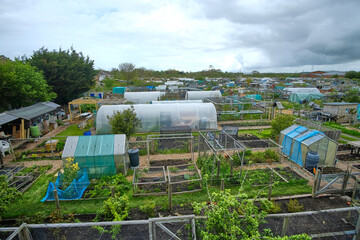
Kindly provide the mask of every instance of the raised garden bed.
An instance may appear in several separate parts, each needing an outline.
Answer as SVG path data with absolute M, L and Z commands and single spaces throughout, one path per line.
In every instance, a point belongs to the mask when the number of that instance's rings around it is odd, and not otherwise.
M 8 176 L 9 182 L 9 186 L 14 187 L 16 187 L 19 191 L 23 192 L 27 190 L 32 184 L 35 181 L 45 172 L 51 168 L 51 166 L 38 166 L 34 165 L 33 167 L 25 168 L 23 168 L 19 171 L 15 172 L 10 176 Z
M 164 166 L 161 166 L 157 167 L 151 167 L 148 169 L 136 169 L 134 170 L 133 181 L 133 195 L 135 196 L 148 195 L 164 195 L 166 194 L 167 184 L 167 174 Z
M 156 160 L 150 161 L 150 166 L 171 166 L 187 164 L 192 162 L 193 161 L 189 158 L 190 159 L 172 159 L 160 160 Z
M 350 154 L 339 154 L 335 157 L 339 160 L 344 161 L 356 161 L 360 160 L 360 155 L 356 154 L 352 154 L 348 153 Z
M 198 169 L 195 164 L 184 164 L 186 165 L 181 165 L 169 167 L 168 165 L 167 170 L 169 182 L 170 183 L 172 187 L 172 193 L 175 194 L 189 192 L 201 191 L 202 189 L 202 179 L 200 171 Z

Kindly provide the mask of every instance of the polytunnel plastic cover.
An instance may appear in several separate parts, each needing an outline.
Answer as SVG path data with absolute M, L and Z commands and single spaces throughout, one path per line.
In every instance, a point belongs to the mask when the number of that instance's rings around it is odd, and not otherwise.
M 187 126 L 194 130 L 197 129 L 217 129 L 217 118 L 215 106 L 211 103 L 175 103 L 173 104 L 143 104 L 133 105 L 136 114 L 142 123 L 142 127 L 138 130 L 141 132 L 157 132 L 164 128 L 183 126 Z M 96 119 L 96 128 L 97 134 L 109 134 L 112 130 L 107 117 L 112 117 L 115 111 L 122 111 L 131 107 L 130 105 L 102 105 L 98 111 Z
M 185 99 L 190 100 L 202 100 L 206 98 L 221 98 L 222 96 L 220 91 L 187 91 L 186 94 Z
M 165 94 L 164 92 L 154 91 L 153 92 L 149 91 L 147 92 L 125 92 L 124 94 L 124 98 L 134 103 L 141 104 L 150 103 L 151 101 L 155 101 L 159 100 L 162 95 L 166 95 Z

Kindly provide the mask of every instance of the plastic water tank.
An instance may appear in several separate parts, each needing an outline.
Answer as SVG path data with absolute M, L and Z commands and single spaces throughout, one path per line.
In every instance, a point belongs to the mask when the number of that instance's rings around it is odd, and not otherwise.
M 131 149 L 127 151 L 129 152 L 128 153 L 130 161 L 130 166 L 133 168 L 137 168 L 139 165 L 139 149 Z
M 40 134 L 39 127 L 37 126 L 30 126 L 30 132 L 32 137 L 36 137 L 35 138 L 40 136 Z
M 319 162 L 319 154 L 317 152 L 309 151 L 306 156 L 305 165 L 305 167 L 308 171 L 313 172 L 314 167 L 316 169 Z

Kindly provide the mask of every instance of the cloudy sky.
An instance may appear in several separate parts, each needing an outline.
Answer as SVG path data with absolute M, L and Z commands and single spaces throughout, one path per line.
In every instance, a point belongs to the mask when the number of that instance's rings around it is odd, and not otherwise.
M 67 49 L 73 46 L 75 50 L 80 51 L 95 61 L 96 68 L 109 70 L 124 62 L 132 62 L 138 67 L 158 70 L 175 69 L 187 71 L 197 71 L 213 67 L 224 71 L 245 72 L 256 70 L 263 72 L 298 72 L 316 70 L 360 70 L 360 0 L 238 0 L 102 0 L 0 0 L 0 54 L 12 58 L 23 55 L 31 56 L 33 52 L 43 46 L 49 49 Z

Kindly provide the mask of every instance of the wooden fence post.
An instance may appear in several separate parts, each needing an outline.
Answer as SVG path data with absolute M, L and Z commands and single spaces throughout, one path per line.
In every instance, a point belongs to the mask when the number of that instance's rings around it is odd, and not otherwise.
M 343 181 L 342 190 L 342 195 L 344 195 L 346 190 L 347 183 L 349 178 L 350 173 L 348 169 L 345 173 Z
M 280 236 L 283 237 L 285 236 L 288 228 L 289 222 L 289 218 L 291 217 L 287 216 L 284 218 L 282 229 L 281 234 Z
M 57 191 L 55 188 L 53 191 L 55 203 L 56 203 L 56 207 L 60 214 L 61 214 L 60 204 Z
M 224 192 L 224 178 L 221 179 L 221 184 L 220 191 Z
M 357 221 L 355 230 L 356 232 L 353 238 L 353 240 L 360 240 L 360 214 L 358 210 L 359 215 Z
M 19 233 L 19 239 L 22 240 L 31 240 L 32 238 L 29 231 L 27 226 L 25 224 L 22 229 Z
M 115 190 L 114 186 L 111 186 L 111 197 L 114 198 L 115 196 Z
M 274 179 L 273 172 L 271 171 L 270 179 L 269 184 L 268 198 L 269 202 L 271 199 L 272 191 L 273 177 Z
M 318 189 L 318 184 L 320 180 L 319 178 L 320 172 L 321 170 L 318 168 L 315 175 L 313 186 L 312 193 L 312 197 L 314 198 L 316 197 L 317 187 Z

